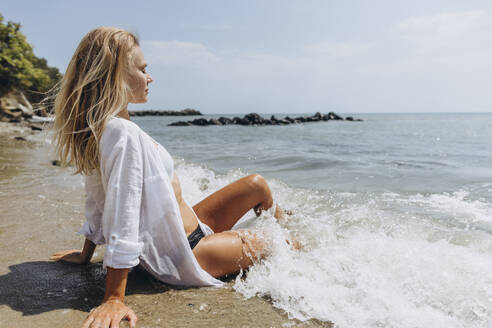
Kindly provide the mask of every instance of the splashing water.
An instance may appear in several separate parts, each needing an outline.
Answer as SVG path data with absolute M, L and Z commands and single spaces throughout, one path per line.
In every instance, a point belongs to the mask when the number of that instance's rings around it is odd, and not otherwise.
M 238 276 L 233 287 L 246 297 L 267 296 L 275 306 L 285 311 L 290 317 L 305 320 L 313 318 L 334 323 L 338 327 L 492 327 L 492 241 L 490 237 L 492 230 L 492 207 L 489 203 L 470 197 L 470 192 L 465 190 L 449 193 L 414 194 L 374 192 L 348 193 L 292 188 L 277 179 L 269 182 L 277 202 L 294 213 L 279 224 L 273 217 L 272 211 L 267 211 L 258 219 L 250 212 L 243 217 L 236 227 L 259 229 L 266 232 L 273 240 L 271 255 L 255 264 L 244 277 Z M 241 170 L 233 170 L 223 175 L 217 175 L 206 167 L 177 160 L 177 173 L 180 177 L 184 193 L 193 204 L 223 186 L 245 175 Z M 285 242 L 291 235 L 305 245 L 301 251 L 294 251 Z

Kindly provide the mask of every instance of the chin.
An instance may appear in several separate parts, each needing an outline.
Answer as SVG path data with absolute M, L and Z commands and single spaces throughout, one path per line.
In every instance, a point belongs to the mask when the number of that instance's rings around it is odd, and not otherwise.
M 147 98 L 141 98 L 143 99 L 139 99 L 131 102 L 131 103 L 138 104 L 142 104 L 147 103 Z
M 139 97 L 130 97 L 129 103 L 138 104 L 142 104 L 147 103 L 148 99 L 148 95 L 146 94 L 144 94 Z

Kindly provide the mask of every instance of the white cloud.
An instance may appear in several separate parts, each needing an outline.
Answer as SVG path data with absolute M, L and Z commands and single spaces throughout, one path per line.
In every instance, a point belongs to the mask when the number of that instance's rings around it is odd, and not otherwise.
M 439 53 L 446 55 L 451 53 L 468 54 L 471 52 L 482 52 L 487 49 L 487 51 L 491 49 L 491 36 L 492 20 L 490 16 L 487 12 L 480 10 L 474 10 L 465 12 L 443 13 L 431 16 L 409 17 L 398 24 L 395 29 L 395 34 L 400 40 L 410 42 L 407 46 L 414 50 L 419 54 Z
M 324 41 L 317 43 L 308 45 L 304 47 L 303 51 L 305 56 L 312 57 L 316 57 L 320 56 L 336 58 L 353 56 L 363 54 L 370 50 L 372 43 L 361 43 L 349 42 L 339 43 Z
M 177 64 L 194 65 L 198 65 L 212 63 L 220 61 L 220 58 L 207 49 L 204 45 L 200 43 L 187 42 L 172 40 L 174 41 L 166 41 L 146 40 L 142 42 L 143 50 L 148 61 L 158 65 L 173 65 Z
M 222 113 L 256 111 L 298 112 L 305 111 L 366 111 L 467 110 L 469 104 L 475 102 L 475 108 L 488 108 L 492 103 L 489 87 L 492 83 L 492 39 L 490 14 L 479 10 L 458 13 L 443 13 L 431 16 L 410 17 L 393 26 L 373 40 L 337 42 L 326 40 L 299 46 L 297 52 L 277 54 L 217 50 L 200 43 L 177 41 L 142 41 L 144 52 L 157 85 L 159 79 L 165 91 L 153 96 L 156 104 L 168 104 L 172 107 L 195 106 L 205 112 L 217 112 Z
M 447 36 L 459 36 L 478 28 L 483 27 L 488 22 L 489 18 L 485 11 L 479 10 L 473 10 L 471 11 L 448 13 L 443 13 L 431 16 L 427 16 L 409 17 L 405 19 L 397 25 L 398 29 L 408 35 L 418 35 Z

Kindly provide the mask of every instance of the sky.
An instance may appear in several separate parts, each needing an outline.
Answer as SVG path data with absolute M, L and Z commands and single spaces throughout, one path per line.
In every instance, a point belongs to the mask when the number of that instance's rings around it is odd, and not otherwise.
M 146 109 L 166 110 L 194 108 L 206 113 L 309 113 L 334 111 L 338 113 L 409 112 L 492 112 L 492 1 L 417 0 L 329 1 L 262 0 L 158 1 L 26 1 L 4 1 L 0 10 L 5 19 L 21 23 L 23 32 L 33 46 L 36 55 L 47 59 L 49 64 L 64 72 L 80 40 L 88 31 L 99 26 L 118 26 L 138 34 L 152 79 L 148 104 L 129 106 L 133 110 Z

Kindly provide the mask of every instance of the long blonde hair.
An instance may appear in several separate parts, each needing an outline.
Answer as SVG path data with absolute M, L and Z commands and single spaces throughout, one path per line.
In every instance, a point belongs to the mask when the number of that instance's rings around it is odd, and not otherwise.
M 60 90 L 56 96 L 55 103 L 54 141 L 57 154 L 63 166 L 72 165 L 77 173 L 88 175 L 93 174 L 94 170 L 99 171 L 99 141 L 106 123 L 128 105 L 129 89 L 125 79 L 125 74 L 129 67 L 133 49 L 139 45 L 138 39 L 134 34 L 122 29 L 111 27 L 101 27 L 91 31 L 84 36 L 76 50 L 69 64 L 60 86 Z

